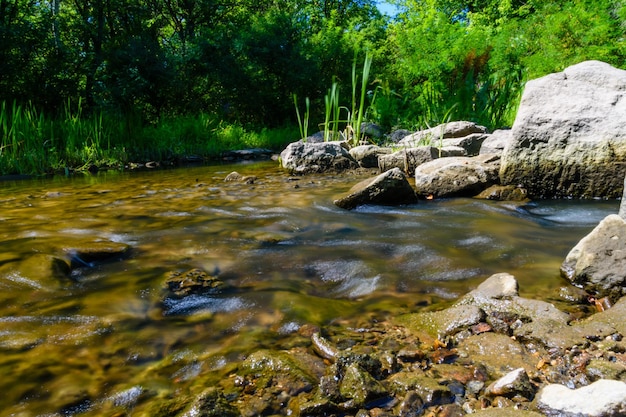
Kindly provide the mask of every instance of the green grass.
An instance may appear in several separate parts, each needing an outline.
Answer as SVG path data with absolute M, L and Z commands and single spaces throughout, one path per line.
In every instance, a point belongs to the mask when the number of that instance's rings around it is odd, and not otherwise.
M 223 122 L 211 115 L 179 116 L 162 118 L 157 124 L 145 125 L 139 116 L 101 113 L 86 114 L 81 111 L 82 103 L 67 103 L 60 117 L 48 117 L 31 106 L 14 103 L 0 102 L 0 175 L 19 174 L 37 175 L 85 169 L 92 165 L 110 168 L 122 168 L 130 162 L 165 161 L 175 161 L 191 155 L 207 159 L 217 159 L 224 151 L 256 147 L 279 151 L 288 143 L 299 137 L 298 126 L 270 129 L 255 129 L 236 124 Z
M 340 84 L 334 79 L 324 98 L 324 122 L 318 124 L 324 135 L 324 141 L 345 140 L 355 147 L 363 138 L 360 125 L 366 120 L 367 113 L 373 103 L 366 104 L 366 98 L 368 94 L 369 79 L 370 71 L 373 59 L 371 53 L 366 53 L 360 80 L 357 71 L 357 58 L 356 54 L 353 63 L 351 81 L 352 81 L 351 102 L 350 107 L 341 105 L 340 94 Z M 293 95 L 294 103 L 297 118 L 300 129 L 300 135 L 303 139 L 307 137 L 310 113 L 310 102 L 308 96 L 305 101 L 306 107 L 304 118 L 301 118 L 296 95 Z M 342 112 L 346 114 L 342 118 Z

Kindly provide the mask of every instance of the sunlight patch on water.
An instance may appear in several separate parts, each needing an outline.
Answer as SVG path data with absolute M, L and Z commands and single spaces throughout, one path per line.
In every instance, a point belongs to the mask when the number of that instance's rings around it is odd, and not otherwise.
M 202 206 L 197 209 L 197 211 L 211 214 L 216 215 L 220 217 L 241 217 L 245 216 L 245 214 L 237 213 L 236 211 L 206 206 Z
M 448 270 L 429 274 L 426 278 L 430 281 L 438 282 L 441 281 L 451 281 L 466 280 L 478 277 L 483 274 L 483 270 L 479 268 L 475 268 L 471 269 L 464 269 Z
M 34 289 L 41 290 L 48 289 L 36 281 L 35 281 L 22 276 L 19 272 L 14 272 L 6 275 L 7 280 L 11 283 L 19 284 L 19 286 L 25 286 Z M 13 285 L 7 285 L 1 281 L 0 282 L 0 288 L 11 288 Z
M 160 217 L 188 217 L 193 215 L 194 214 L 188 212 L 172 211 L 168 211 L 164 212 L 156 213 L 155 216 Z
M 290 322 L 284 324 L 278 329 L 278 333 L 283 335 L 288 334 L 295 333 L 300 329 L 301 325 L 298 323 L 294 321 L 290 321 Z
M 166 298 L 163 303 L 166 308 L 165 314 L 168 315 L 190 314 L 205 310 L 215 313 L 220 312 L 232 312 L 246 308 L 250 308 L 254 306 L 238 297 L 230 298 L 220 298 L 198 295 L 192 295 L 179 299 Z
M 112 395 L 106 398 L 103 402 L 110 402 L 113 406 L 118 407 L 128 407 L 134 405 L 137 401 L 140 396 L 144 393 L 144 389 L 140 386 L 135 386 L 123 391 L 119 392 Z
M 357 298 L 373 293 L 378 287 L 380 276 L 378 275 L 372 277 L 372 272 L 370 268 L 361 261 L 354 260 L 350 261 L 339 260 L 333 261 L 318 262 L 312 265 L 313 270 L 318 274 L 323 282 L 335 284 L 339 284 L 333 289 L 333 293 L 340 297 Z
M 619 210 L 618 203 L 614 202 L 594 202 L 583 201 L 579 202 L 572 202 L 565 204 L 562 202 L 542 202 L 541 204 L 531 203 L 519 208 L 517 212 L 534 220 L 540 220 L 561 225 L 570 226 L 592 226 L 597 224 L 607 216 L 607 208 L 615 204 L 615 214 Z
M 420 213 L 415 211 L 418 205 L 395 206 L 388 206 L 366 205 L 362 205 L 353 211 L 360 213 L 383 214 L 399 215 L 403 216 L 410 215 L 420 215 Z
M 363 297 L 373 293 L 377 290 L 380 278 L 380 276 L 376 276 L 371 278 L 365 278 L 353 277 L 343 282 L 336 290 L 338 294 L 347 296 L 349 298 L 353 299 Z

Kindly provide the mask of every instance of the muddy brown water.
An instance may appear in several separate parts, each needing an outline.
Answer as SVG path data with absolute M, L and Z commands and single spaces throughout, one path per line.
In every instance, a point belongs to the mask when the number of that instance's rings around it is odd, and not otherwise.
M 235 363 L 257 348 L 282 348 L 304 323 L 324 326 L 344 319 L 362 321 L 446 305 L 495 272 L 510 272 L 519 279 L 522 295 L 549 300 L 564 283 L 559 277 L 559 265 L 573 245 L 607 215 L 619 211 L 617 201 L 547 201 L 523 205 L 466 199 L 432 201 L 404 207 L 365 207 L 349 212 L 335 207 L 331 201 L 369 173 L 292 178 L 272 162 L 135 173 L 104 172 L 94 176 L 0 183 L 0 410 L 2 415 L 141 415 L 147 403 L 190 393 L 227 377 Z M 61 249 L 69 242 L 97 239 L 126 243 L 132 248 L 128 258 L 76 267 L 69 279 L 36 281 L 11 268 L 38 253 L 65 256 Z M 164 281 L 170 272 L 183 272 L 197 267 L 222 279 L 229 289 L 220 294 L 192 296 L 162 303 Z M 232 170 L 258 177 L 253 184 L 223 182 Z

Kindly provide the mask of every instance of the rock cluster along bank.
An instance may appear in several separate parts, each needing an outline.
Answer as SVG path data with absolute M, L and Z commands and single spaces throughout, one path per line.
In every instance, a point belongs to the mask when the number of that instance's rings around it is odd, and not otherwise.
M 477 196 L 495 199 L 548 198 L 621 198 L 626 170 L 626 72 L 599 61 L 587 61 L 567 68 L 562 72 L 530 81 L 526 85 L 515 122 L 510 130 L 498 130 L 490 134 L 486 128 L 467 121 L 450 122 L 419 132 L 398 131 L 389 135 L 387 144 L 350 147 L 346 142 L 319 142 L 316 136 L 292 143 L 281 154 L 282 167 L 296 174 L 304 174 L 365 168 L 378 168 L 382 173 L 396 167 L 415 180 L 415 190 L 418 196 L 432 198 L 442 197 Z

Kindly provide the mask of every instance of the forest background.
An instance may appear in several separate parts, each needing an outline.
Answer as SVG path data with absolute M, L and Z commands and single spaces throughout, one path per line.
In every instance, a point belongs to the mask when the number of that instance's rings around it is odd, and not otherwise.
M 296 111 L 309 122 L 308 132 L 316 132 L 327 108 L 331 85 L 336 84 L 339 101 L 348 108 L 356 78 L 365 78 L 361 71 L 366 55 L 373 61 L 365 85 L 365 120 L 376 123 L 388 131 L 400 128 L 415 130 L 449 120 L 471 120 L 493 129 L 512 125 L 525 81 L 588 59 L 601 60 L 626 69 L 626 0 L 390 0 L 399 12 L 393 16 L 382 15 L 374 0 L 0 0 L 0 174 L 43 173 L 92 166 L 122 167 L 132 161 L 175 161 L 190 155 L 211 158 L 230 148 L 255 147 L 278 149 L 301 136 Z

